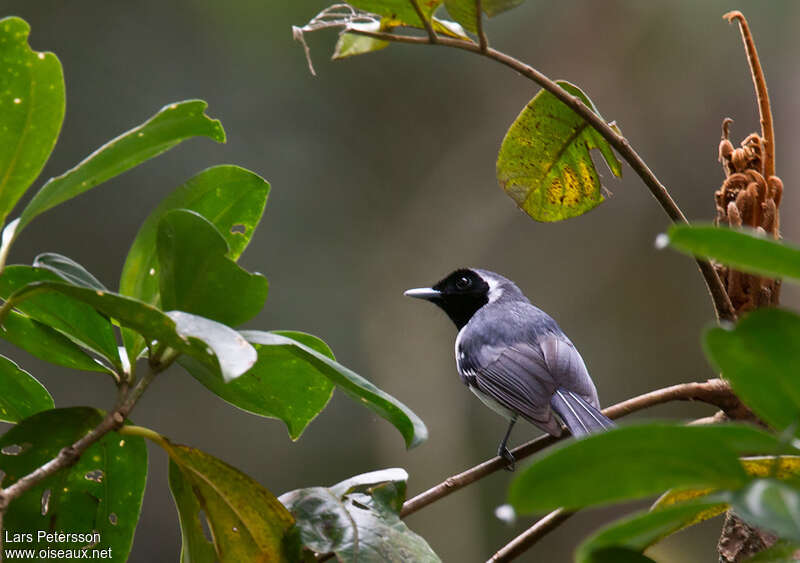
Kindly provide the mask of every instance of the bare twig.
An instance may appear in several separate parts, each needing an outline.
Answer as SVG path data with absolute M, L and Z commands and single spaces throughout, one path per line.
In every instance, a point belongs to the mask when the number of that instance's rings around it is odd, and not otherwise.
M 428 42 L 432 44 L 438 43 L 438 37 L 435 31 L 432 26 L 431 21 L 425 17 L 419 5 L 418 0 L 409 0 L 422 23 L 426 32 L 428 36 Z
M 476 29 L 479 40 L 480 53 L 485 53 L 487 49 L 488 45 L 488 40 L 486 35 L 483 29 L 482 6 L 482 0 L 475 0 L 476 16 Z
M 707 381 L 681 384 L 653 391 L 627 400 L 609 407 L 603 411 L 609 418 L 616 419 L 649 407 L 673 401 L 698 401 L 713 405 L 741 420 L 748 418 L 745 414 L 749 412 L 734 394 L 727 383 L 719 379 L 712 379 Z M 461 473 L 451 476 L 444 481 L 406 501 L 401 512 L 401 517 L 405 517 L 438 500 L 453 493 L 505 467 L 507 462 L 499 457 L 494 457 Z M 525 458 L 563 439 L 548 435 L 544 435 L 512 450 L 512 455 L 518 460 Z
M 551 512 L 539 520 L 532 526 L 500 549 L 489 559 L 487 563 L 510 561 L 518 556 L 528 549 L 545 535 L 556 528 L 575 513 L 560 508 Z
M 580 98 L 569 93 L 549 78 L 534 68 L 513 57 L 487 46 L 485 50 L 473 42 L 460 39 L 438 36 L 434 42 L 427 37 L 377 32 L 355 28 L 348 28 L 348 32 L 386 41 L 415 44 L 436 44 L 481 54 L 514 70 L 538 84 L 578 114 L 603 136 L 619 153 L 643 181 L 662 208 L 672 221 L 678 223 L 687 223 L 686 218 L 663 185 L 625 138 L 583 103 Z M 717 273 L 708 261 L 697 259 L 697 263 L 707 285 L 718 319 L 732 321 L 737 318 L 726 291 Z
M 738 21 L 749 64 L 759 106 L 760 120 L 764 145 L 764 176 L 768 178 L 775 175 L 775 146 L 773 122 L 768 92 L 764 75 L 753 39 L 747 21 L 741 12 L 737 10 L 724 14 L 723 18 L 732 23 L 734 19 Z

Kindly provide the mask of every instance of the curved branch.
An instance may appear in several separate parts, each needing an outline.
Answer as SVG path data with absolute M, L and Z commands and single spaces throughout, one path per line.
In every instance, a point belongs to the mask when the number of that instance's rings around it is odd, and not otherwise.
M 575 512 L 566 511 L 565 509 L 560 508 L 551 512 L 539 520 L 532 526 L 500 549 L 489 559 L 487 563 L 509 561 L 517 557 L 537 542 L 542 537 L 557 527 L 571 517 Z
M 643 181 L 662 208 L 672 221 L 678 223 L 688 223 L 685 216 L 665 188 L 624 136 L 618 133 L 599 116 L 586 106 L 580 98 L 567 92 L 546 76 L 534 68 L 511 56 L 487 46 L 486 48 L 471 41 L 441 36 L 437 36 L 434 42 L 429 37 L 413 36 L 370 31 L 347 27 L 348 33 L 362 35 L 386 41 L 415 44 L 436 44 L 460 49 L 476 53 L 498 62 L 518 72 L 541 86 L 579 115 L 603 136 L 617 151 Z M 726 291 L 717 273 L 708 261 L 697 259 L 697 263 L 709 291 L 718 320 L 736 320 L 736 314 Z
M 632 413 L 657 405 L 673 401 L 699 401 L 715 406 L 733 418 L 740 419 L 748 419 L 753 415 L 738 399 L 728 384 L 719 379 L 712 379 L 705 382 L 697 382 L 675 385 L 647 393 L 627 400 L 604 409 L 603 413 L 610 418 L 617 419 Z M 415 496 L 404 503 L 401 513 L 401 517 L 407 516 L 434 502 L 451 494 L 505 467 L 507 462 L 499 457 L 494 457 L 461 473 L 451 476 L 441 483 Z M 515 459 L 520 460 L 546 448 L 563 438 L 544 435 L 516 448 L 511 452 Z

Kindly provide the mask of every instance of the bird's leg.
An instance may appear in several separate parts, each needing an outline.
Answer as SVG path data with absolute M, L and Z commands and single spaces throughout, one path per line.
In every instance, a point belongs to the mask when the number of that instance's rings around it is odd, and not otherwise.
M 504 437 L 499 445 L 497 455 L 505 460 L 507 464 L 505 470 L 513 472 L 515 469 L 515 459 L 507 447 L 507 443 L 513 428 L 516 421 L 516 416 L 510 419 L 509 425 Z

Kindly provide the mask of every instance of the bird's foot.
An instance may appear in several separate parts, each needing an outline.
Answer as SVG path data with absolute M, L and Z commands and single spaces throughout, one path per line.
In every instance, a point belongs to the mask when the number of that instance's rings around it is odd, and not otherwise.
M 505 470 L 511 472 L 515 472 L 515 458 L 507 448 L 503 446 L 498 452 L 498 456 L 507 462 L 506 463 Z

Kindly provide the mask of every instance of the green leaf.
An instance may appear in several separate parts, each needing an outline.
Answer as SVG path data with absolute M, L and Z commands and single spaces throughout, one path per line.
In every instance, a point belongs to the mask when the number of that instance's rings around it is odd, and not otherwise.
M 188 354 L 204 362 L 212 369 L 219 369 L 222 377 L 227 380 L 234 379 L 247 371 L 255 363 L 257 356 L 254 348 L 233 329 L 205 318 L 178 311 L 167 314 L 140 301 L 114 293 L 88 289 L 54 281 L 31 283 L 18 293 L 4 307 L 6 313 L 9 304 L 16 306 L 30 296 L 51 292 L 58 293 L 89 305 L 105 315 L 138 332 L 149 342 L 155 341 L 166 345 L 182 353 Z M 0 324 L 4 319 L 0 315 Z
M 788 311 L 777 309 L 760 309 L 744 316 L 733 329 L 725 328 L 712 328 L 706 332 L 704 344 L 706 355 L 717 370 L 721 371 L 739 397 L 760 417 L 778 430 L 800 423 L 800 316 Z
M 296 490 L 284 494 L 279 499 L 293 514 L 297 521 L 302 542 L 308 548 L 319 553 L 334 552 L 340 562 L 369 561 L 399 561 L 436 562 L 441 561 L 423 538 L 412 532 L 400 518 L 399 513 L 405 498 L 407 474 L 403 469 L 387 469 L 353 477 L 329 488 L 317 487 Z
M 393 20 L 398 20 L 408 25 L 422 28 L 423 25 L 412 4 L 409 0 L 351 0 L 348 4 L 363 11 L 384 16 Z M 418 0 L 418 4 L 425 18 L 430 19 L 431 15 L 442 2 L 442 0 Z
M 636 551 L 630 549 L 618 547 L 605 548 L 592 552 L 586 562 L 591 563 L 655 563 L 654 560 Z
M 625 548 L 640 553 L 660 540 L 684 528 L 690 523 L 698 522 L 707 518 L 700 517 L 705 513 L 712 513 L 712 517 L 720 514 L 725 511 L 727 505 L 719 502 L 700 502 L 702 503 L 680 504 L 657 510 L 640 512 L 617 521 L 605 527 L 588 538 L 576 550 L 576 562 L 581 563 L 588 563 L 597 561 L 596 553 L 609 548 Z
M 461 24 L 464 28 L 473 33 L 477 33 L 476 16 L 476 5 L 475 0 L 444 0 L 445 7 L 452 18 Z M 484 13 L 491 17 L 516 7 L 522 4 L 525 0 L 483 0 L 482 5 L 482 9 Z
M 93 307 L 57 293 L 44 293 L 34 295 L 14 306 L 22 313 L 61 332 L 69 339 L 106 360 L 118 373 L 122 371 L 116 339 L 113 327 L 109 320 L 96 312 Z M 13 265 L 6 268 L 0 279 L 0 295 L 5 299 L 10 299 L 14 293 L 33 283 L 42 282 L 60 282 L 61 277 L 50 270 L 20 265 Z
M 594 208 L 604 200 L 599 176 L 590 154 L 591 149 L 599 149 L 614 176 L 621 176 L 621 165 L 607 141 L 581 117 L 546 90 L 541 90 L 522 111 L 505 135 L 497 160 L 497 178 L 503 189 L 534 220 L 546 222 L 557 221 L 580 215 Z M 558 81 L 559 85 L 570 94 L 579 97 L 589 109 L 599 114 L 589 98 L 577 87 L 565 81 Z
M 390 44 L 386 41 L 380 40 L 365 36 L 345 32 L 340 35 L 337 41 L 332 59 L 337 60 L 342 59 L 375 51 L 385 48 Z M 374 32 L 383 31 L 381 23 L 376 21 L 362 24 L 351 24 L 348 29 L 361 29 Z
M 0 330 L 0 337 L 8 341 L 36 357 L 54 364 L 78 370 L 111 373 L 109 368 L 96 361 L 84 352 L 82 348 L 75 344 L 57 331 L 16 311 L 9 311 L 3 321 Z
M 4 519 L 6 533 L 10 534 L 43 530 L 85 534 L 95 531 L 99 532 L 99 544 L 91 546 L 96 549 L 111 548 L 115 560 L 124 561 L 129 553 L 140 511 L 147 473 L 147 450 L 143 439 L 111 432 L 85 451 L 76 465 L 64 469 L 45 479 L 11 503 Z M 100 423 L 104 414 L 86 406 L 44 411 L 24 420 L 0 438 L 0 470 L 6 473 L 1 486 L 6 487 L 56 456 L 61 449 L 72 444 Z M 62 543 L 42 543 L 22 546 L 28 548 L 81 549 L 93 540 Z
M 171 211 L 163 216 L 159 224 L 157 243 L 160 274 L 161 307 L 166 310 L 179 310 L 206 317 L 231 326 L 239 325 L 253 318 L 262 308 L 267 297 L 268 283 L 264 276 L 247 272 L 228 257 L 228 244 L 213 224 L 195 212 L 181 209 Z
M 407 447 L 412 448 L 424 442 L 427 438 L 427 429 L 421 419 L 402 403 L 367 380 L 323 354 L 297 341 L 280 334 L 260 331 L 242 331 L 241 334 L 252 344 L 264 346 L 279 346 L 284 347 L 293 354 L 314 366 L 347 394 L 393 424 L 404 438 Z
M 18 367 L 14 362 L 4 356 L 0 356 L 0 421 L 16 423 L 38 412 L 54 408 L 53 399 L 45 387 L 27 372 Z
M 759 553 L 752 557 L 745 560 L 748 563 L 791 563 L 800 559 L 800 543 L 781 540 L 768 549 Z
M 254 343 L 259 358 L 253 367 L 246 373 L 230 383 L 225 383 L 219 375 L 191 357 L 183 356 L 178 361 L 192 376 L 225 401 L 241 409 L 261 416 L 277 418 L 284 422 L 292 439 L 297 440 L 307 426 L 324 408 L 332 396 L 333 384 L 317 366 L 292 352 L 289 346 L 264 346 Z M 297 332 L 279 331 L 278 334 L 299 342 L 333 360 L 334 356 L 328 346 L 321 340 L 313 336 Z
M 56 253 L 43 253 L 36 256 L 33 263 L 34 267 L 46 269 L 52 272 L 68 283 L 79 286 L 97 290 L 106 291 L 106 287 L 81 265 L 67 257 Z
M 786 539 L 800 542 L 800 490 L 786 483 L 772 479 L 758 479 L 749 484 L 745 489 L 730 494 L 729 499 L 733 509 L 743 520 L 754 526 L 772 531 L 780 537 Z
M 786 277 L 800 279 L 800 249 L 769 238 L 750 229 L 737 230 L 707 225 L 675 225 L 668 230 L 668 238 L 670 246 L 683 252 L 705 258 L 710 258 L 744 272 L 776 278 Z
M 103 145 L 76 166 L 60 176 L 50 179 L 37 193 L 22 212 L 16 235 L 35 217 L 57 205 L 75 197 L 103 182 L 173 147 L 186 139 L 198 136 L 206 136 L 218 142 L 225 142 L 225 134 L 219 121 L 210 119 L 204 112 L 208 104 L 200 100 L 190 100 L 167 105 L 147 121 Z
M 139 231 L 126 259 L 120 282 L 120 292 L 155 306 L 160 303 L 159 288 L 159 271 L 156 247 L 158 226 L 162 218 L 173 209 L 186 209 L 195 211 L 213 223 L 226 240 L 229 247 L 229 258 L 236 260 L 246 248 L 263 213 L 270 187 L 267 182 L 252 172 L 236 166 L 223 165 L 211 168 L 199 173 L 167 196 L 145 221 Z M 143 341 L 130 331 L 123 329 L 123 338 L 133 357 L 137 357 L 144 347 Z
M 40 173 L 58 138 L 65 112 L 65 87 L 61 65 L 55 54 L 32 51 L 27 41 L 30 30 L 28 23 L 17 17 L 0 18 L 0 116 L 0 220 L 2 225 L 17 202 Z
M 714 426 L 676 426 L 660 424 L 647 424 L 619 428 L 566 443 L 549 451 L 520 473 L 512 482 L 509 493 L 510 502 L 519 513 L 551 510 L 562 506 L 568 509 L 647 497 L 671 488 L 739 488 L 750 479 L 737 459 L 741 455 L 759 453 L 773 454 L 792 450 L 772 435 L 751 427 L 734 425 Z
M 284 546 L 284 538 L 294 524 L 294 518 L 269 491 L 251 478 L 213 456 L 196 449 L 171 443 L 163 439 L 159 442 L 170 456 L 170 483 L 182 523 L 183 539 L 182 561 L 214 561 L 208 549 L 208 541 L 204 543 L 198 509 L 202 508 L 210 528 L 217 557 L 222 563 L 250 561 L 288 561 Z

